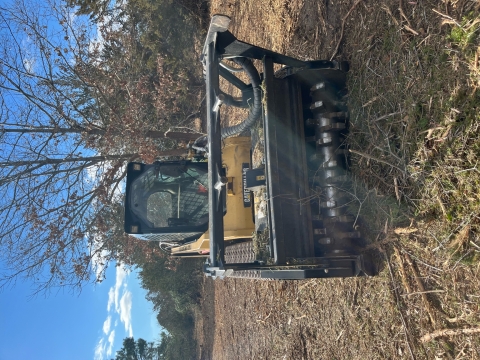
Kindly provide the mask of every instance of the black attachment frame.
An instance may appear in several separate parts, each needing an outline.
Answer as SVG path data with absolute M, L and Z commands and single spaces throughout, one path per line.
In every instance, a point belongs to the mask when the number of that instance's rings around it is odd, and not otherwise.
M 294 191 L 301 196 L 307 196 L 308 188 L 308 181 L 301 168 L 306 169 L 305 160 L 298 164 L 293 178 L 287 184 L 280 181 L 278 174 L 286 166 L 280 147 L 283 143 L 285 125 L 303 136 L 303 122 L 302 109 L 297 107 L 301 100 L 297 99 L 296 105 L 285 104 L 287 99 L 301 96 L 295 78 L 284 82 L 274 77 L 273 70 L 273 63 L 286 65 L 285 75 L 289 76 L 301 70 L 310 69 L 338 69 L 338 62 L 324 60 L 311 62 L 306 62 L 237 40 L 228 30 L 230 18 L 222 15 L 216 15 L 212 17 L 201 58 L 204 67 L 207 89 L 206 101 L 207 111 L 208 155 L 209 177 L 209 231 L 210 253 L 204 268 L 206 275 L 215 278 L 228 276 L 235 271 L 250 270 L 259 271 L 262 278 L 299 279 L 314 277 L 343 277 L 360 275 L 362 266 L 362 257 L 353 255 L 334 258 L 324 258 L 328 265 L 305 268 L 292 268 L 287 257 L 306 258 L 314 256 L 311 227 L 303 226 L 303 222 L 310 221 L 311 215 L 301 218 L 283 209 L 286 202 L 281 197 L 271 203 L 269 213 L 270 229 L 273 234 L 275 267 L 255 263 L 241 264 L 228 264 L 228 270 L 225 265 L 225 250 L 222 200 L 226 193 L 220 172 L 222 167 L 221 146 L 220 106 L 226 99 L 219 87 L 219 75 L 244 92 L 248 90 L 248 86 L 219 64 L 222 59 L 241 57 L 263 60 L 265 85 L 271 89 L 266 99 L 267 113 L 272 110 L 273 117 L 266 116 L 264 120 L 266 141 L 267 173 L 267 188 L 277 194 L 287 191 Z M 298 140 L 294 140 L 295 157 L 305 159 L 305 150 Z M 289 114 L 288 118 L 300 116 L 291 124 L 276 123 L 282 116 L 281 112 Z M 285 226 L 281 227 L 282 222 L 295 229 L 294 234 L 283 234 Z M 291 235 L 297 238 L 298 243 L 292 242 Z M 303 211 L 309 212 L 306 207 L 301 206 Z M 288 235 L 289 243 L 285 245 Z M 283 104 L 277 109 L 279 102 Z

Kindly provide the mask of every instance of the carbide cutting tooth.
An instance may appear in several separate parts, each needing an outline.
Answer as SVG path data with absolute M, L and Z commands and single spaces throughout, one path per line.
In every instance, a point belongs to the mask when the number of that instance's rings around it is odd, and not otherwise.
M 333 168 L 338 166 L 338 161 L 336 160 L 328 160 L 330 161 L 323 162 L 321 165 L 321 167 L 326 168 Z
M 315 91 L 322 89 L 325 89 L 326 87 L 326 83 L 324 82 L 320 82 L 311 87 L 310 91 L 314 92 Z
M 322 126 L 327 125 L 333 123 L 343 122 L 344 123 L 348 117 L 348 112 L 330 112 L 328 113 L 315 113 L 313 118 L 308 118 L 305 122 L 306 126 L 309 127 L 321 125 Z
M 327 233 L 327 229 L 325 228 L 317 228 L 315 229 L 314 230 L 314 235 L 326 235 Z
M 345 129 L 346 127 L 345 123 L 335 122 L 337 123 L 333 123 L 322 126 L 320 126 L 319 130 L 322 131 L 329 131 L 333 130 L 340 131 Z
M 310 107 L 311 110 L 314 110 L 319 109 L 324 107 L 324 102 L 322 101 L 315 101 Z
M 317 140 L 316 143 L 319 145 L 327 145 L 332 143 L 333 141 L 333 140 L 332 136 L 326 136 Z
M 326 208 L 326 209 L 330 208 L 334 208 L 337 207 L 337 202 L 335 201 L 322 201 L 324 202 L 320 202 L 320 207 L 322 208 Z
M 323 237 L 325 238 L 321 238 L 317 240 L 319 244 L 324 245 L 331 245 L 333 243 L 333 239 L 329 237 Z

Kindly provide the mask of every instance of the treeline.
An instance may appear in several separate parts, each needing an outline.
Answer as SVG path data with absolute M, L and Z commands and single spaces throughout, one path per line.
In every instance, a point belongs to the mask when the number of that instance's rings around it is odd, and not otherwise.
M 185 353 L 182 349 L 182 346 L 177 347 L 180 353 L 173 353 L 169 350 L 169 346 L 171 337 L 168 333 L 162 333 L 162 340 L 160 343 L 148 342 L 141 338 L 135 341 L 134 337 L 126 338 L 124 339 L 122 348 L 116 352 L 115 360 L 163 360 L 176 359 L 187 360 L 194 359 L 189 353 Z M 189 343 L 184 343 L 183 347 L 188 347 Z
M 193 331 L 194 327 L 194 311 L 198 306 L 200 298 L 200 288 L 202 273 L 202 261 L 194 259 L 176 259 L 166 256 L 155 256 L 154 261 L 145 262 L 140 268 L 139 277 L 142 287 L 147 290 L 147 299 L 152 302 L 157 313 L 157 319 L 159 323 L 168 333 L 162 333 L 160 346 L 165 359 L 194 359 L 196 348 Z
M 171 127 L 186 126 L 200 113 L 204 89 L 199 57 L 208 21 L 207 3 L 200 0 L 71 0 L 45 4 L 40 12 L 36 0 L 3 2 L 0 6 L 0 89 L 2 96 L 0 103 L 0 218 L 0 259 L 4 265 L 0 271 L 0 288 L 23 278 L 31 281 L 34 293 L 45 292 L 61 287 L 79 289 L 87 283 L 102 281 L 106 265 L 119 254 L 139 251 L 131 248 L 119 249 L 119 244 L 131 245 L 132 241 L 125 239 L 112 227 L 122 199 L 119 193 L 126 174 L 124 165 L 128 161 L 154 162 L 162 151 L 180 146 L 175 140 L 166 139 L 161 135 Z M 74 17 L 74 12 L 86 15 Z
M 169 333 L 167 338 L 171 345 L 187 333 L 192 321 L 190 310 L 197 297 L 194 276 L 200 267 L 193 263 L 181 264 L 165 257 L 156 244 L 142 243 L 123 234 L 121 185 L 126 175 L 125 166 L 126 161 L 154 162 L 163 150 L 178 147 L 176 142 L 157 135 L 173 127 L 186 126 L 201 110 L 204 87 L 199 57 L 208 23 L 207 2 L 199 0 L 61 0 L 40 5 L 34 0 L 1 2 L 0 7 L 0 114 L 0 216 L 3 220 L 0 224 L 0 289 L 21 280 L 31 281 L 33 294 L 44 293 L 64 287 L 79 290 L 88 283 L 102 281 L 109 261 L 116 261 L 140 267 L 142 282 L 159 312 L 159 321 Z

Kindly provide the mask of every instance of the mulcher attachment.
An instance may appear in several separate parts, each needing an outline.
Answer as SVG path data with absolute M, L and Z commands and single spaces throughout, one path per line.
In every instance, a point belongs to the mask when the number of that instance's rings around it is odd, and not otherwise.
M 212 20 L 204 49 L 203 61 L 206 69 L 207 87 L 207 100 L 209 131 L 209 158 L 210 174 L 217 172 L 222 162 L 216 158 L 221 151 L 219 141 L 214 142 L 213 137 L 218 135 L 219 114 L 218 109 L 218 75 L 222 76 L 235 85 L 239 82 L 218 69 L 220 59 L 244 56 L 263 61 L 262 87 L 262 98 L 265 153 L 265 167 L 271 259 L 266 264 L 251 259 L 251 251 L 239 245 L 230 248 L 226 258 L 221 215 L 210 214 L 210 258 L 204 270 L 210 276 L 234 276 L 281 279 L 300 279 L 316 277 L 345 277 L 362 275 L 363 259 L 357 249 L 363 244 L 360 233 L 354 229 L 354 217 L 348 213 L 350 186 L 347 150 L 344 140 L 348 127 L 346 79 L 347 64 L 329 61 L 301 61 L 239 41 L 227 30 L 229 19 L 222 16 L 215 16 Z M 274 63 L 285 65 L 280 71 L 274 72 Z M 249 260 L 240 257 L 246 252 L 250 254 Z M 215 187 L 208 192 L 215 198 Z
M 306 62 L 305 67 L 283 69 L 272 76 L 273 62 L 267 58 L 264 60 L 265 104 L 264 130 L 265 136 L 267 181 L 273 256 L 276 265 L 316 262 L 312 259 L 325 259 L 334 268 L 341 260 L 343 268 L 335 276 L 355 276 L 362 266 L 360 256 L 356 252 L 362 243 L 360 233 L 354 229 L 354 217 L 348 213 L 347 205 L 351 201 L 349 175 L 347 171 L 348 159 L 345 138 L 348 126 L 348 112 L 346 102 L 346 74 L 341 66 L 329 68 L 319 67 L 326 62 Z

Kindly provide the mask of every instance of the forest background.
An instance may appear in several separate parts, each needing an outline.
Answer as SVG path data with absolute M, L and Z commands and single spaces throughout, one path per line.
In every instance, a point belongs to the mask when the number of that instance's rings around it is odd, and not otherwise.
M 166 258 L 157 245 L 138 241 L 123 234 L 123 182 L 126 174 L 125 166 L 128 161 L 152 162 L 167 150 L 182 147 L 182 142 L 166 138 L 164 134 L 170 130 L 192 131 L 194 122 L 200 118 L 204 89 L 199 55 L 208 22 L 207 2 L 194 0 L 60 1 L 39 2 L 12 0 L 0 5 L 0 188 L 2 192 L 0 203 L 0 243 L 3 268 L 0 274 L 0 286 L 4 288 L 21 281 L 32 282 L 34 295 L 45 294 L 65 287 L 79 292 L 86 284 L 102 282 L 108 264 L 115 263 L 136 268 L 142 285 L 158 314 L 157 318 L 164 331 L 161 344 L 149 344 L 127 339 L 117 357 L 133 342 L 136 347 L 155 349 L 155 358 L 186 359 L 192 356 L 195 346 L 191 339 L 193 311 L 199 295 L 196 278 L 200 268 L 195 261 L 182 262 Z

